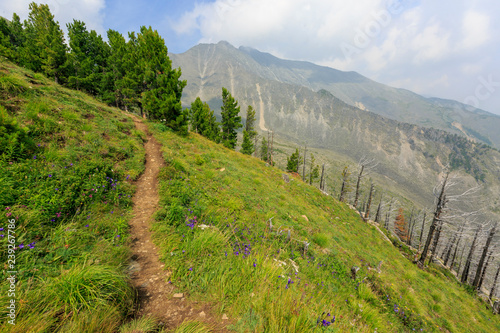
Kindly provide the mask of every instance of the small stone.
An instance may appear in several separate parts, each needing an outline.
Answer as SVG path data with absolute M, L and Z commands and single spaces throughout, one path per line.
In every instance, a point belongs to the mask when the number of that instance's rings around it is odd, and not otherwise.
M 229 319 L 226 314 L 223 314 L 222 316 L 222 320 L 228 320 Z
M 172 296 L 175 298 L 183 298 L 184 297 L 183 293 L 176 293 Z
M 204 313 L 203 311 L 199 313 L 199 315 L 201 318 L 205 318 L 206 316 L 205 311 Z

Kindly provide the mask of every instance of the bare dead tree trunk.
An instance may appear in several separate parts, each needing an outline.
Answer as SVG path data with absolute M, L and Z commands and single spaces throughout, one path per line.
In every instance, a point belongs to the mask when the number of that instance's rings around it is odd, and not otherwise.
M 274 132 L 272 129 L 271 134 L 271 139 L 270 156 L 270 164 L 272 167 L 273 163 L 273 148 L 274 136 Z
M 418 251 L 420 251 L 420 246 L 421 248 L 422 241 L 424 230 L 426 218 L 426 212 L 424 212 L 422 224 L 422 226 L 419 239 L 419 246 Z
M 490 231 L 480 259 L 476 273 L 476 275 L 473 282 L 473 287 L 478 288 L 479 288 L 479 283 L 483 265 L 490 245 L 493 237 L 496 231 L 497 223 L 495 223 L 495 224 Z
M 360 182 L 362 178 L 363 173 L 365 166 L 366 165 L 361 165 L 361 169 L 357 179 L 357 183 L 356 187 L 355 198 L 353 206 L 356 208 L 357 208 L 359 196 Z
M 483 269 L 482 270 L 480 278 L 478 285 L 477 290 L 480 291 L 483 283 L 486 272 L 492 257 L 493 252 L 493 248 L 489 253 L 485 264 Z
M 461 267 L 463 262 L 463 256 L 465 249 L 465 247 L 462 247 L 462 250 L 460 256 L 460 260 L 458 268 L 456 272 L 457 274 L 457 278 L 460 272 Z
M 465 221 L 460 227 L 458 231 L 453 237 L 453 239 L 450 238 L 450 244 L 444 256 L 444 266 L 448 266 L 447 265 L 449 261 L 452 250 L 458 237 L 458 241 L 455 247 L 455 251 L 453 257 L 454 258 L 458 247 L 458 243 L 460 242 L 460 238 L 464 227 L 465 225 Z M 454 260 L 453 258 L 450 268 L 451 269 Z
M 377 213 L 376 211 L 375 219 L 374 221 L 378 223 L 380 219 L 381 212 L 382 200 L 382 195 L 379 203 L 379 204 L 377 208 Z
M 446 204 L 445 195 L 445 190 L 449 175 L 449 171 L 445 177 L 442 186 L 438 199 L 434 213 L 434 216 L 432 221 L 424 248 L 421 256 L 417 263 L 422 266 L 424 266 L 425 262 L 429 249 L 430 244 L 433 237 L 434 232 L 440 219 L 441 214 Z
M 391 197 L 390 205 L 389 203 L 389 209 L 386 215 L 385 224 L 384 226 L 386 230 L 389 230 L 389 226 L 390 214 L 391 214 L 393 201 Z
M 492 286 L 491 291 L 490 289 L 489 299 L 491 300 L 494 296 L 496 289 L 496 287 L 498 279 L 500 272 L 500 263 L 499 265 L 496 272 Z
M 412 209 L 410 216 L 409 223 L 409 229 L 408 242 L 407 244 L 411 246 L 413 237 L 413 234 L 414 228 L 416 224 L 416 217 L 414 213 L 415 208 L 413 206 Z
M 374 185 L 372 182 L 370 189 L 367 205 L 364 217 L 365 222 L 366 221 L 368 221 L 370 212 L 370 210 L 372 199 L 373 194 L 374 190 Z
M 450 267 L 450 271 L 453 267 L 455 262 L 456 256 L 459 246 L 463 233 L 463 227 L 464 227 L 466 222 L 463 223 L 461 231 L 458 237 L 458 240 L 456 244 L 455 249 L 451 260 Z M 458 276 L 458 272 L 457 270 L 457 274 Z M 445 264 L 446 266 L 446 263 Z
M 440 239 L 441 231 L 442 231 L 443 223 L 440 219 L 437 223 L 436 232 L 433 241 L 432 246 L 430 250 L 431 254 L 430 261 L 428 262 L 433 262 L 434 258 L 436 258 L 438 257 L 437 253 L 438 249 L 438 243 Z
M 258 141 L 258 135 L 255 135 L 254 140 L 254 151 L 253 156 L 257 157 L 258 155 L 257 143 Z
M 271 166 L 273 164 L 270 164 L 270 132 L 268 131 L 267 149 L 267 164 L 268 162 Z
M 342 174 L 342 184 L 339 199 L 340 202 L 345 202 L 345 197 L 347 193 L 348 183 L 348 179 L 350 174 L 348 170 L 348 167 L 346 166 L 343 171 Z
M 304 150 L 303 167 L 303 173 L 302 178 L 305 183 L 305 178 L 306 162 L 307 146 L 305 146 Z
M 324 191 L 324 172 L 325 164 L 322 164 L 322 169 L 320 181 L 320 190 Z
M 467 283 L 472 259 L 473 253 L 475 249 L 478 237 L 479 234 L 481 230 L 481 226 L 479 226 L 477 230 L 467 258 L 462 275 L 461 280 L 462 283 Z

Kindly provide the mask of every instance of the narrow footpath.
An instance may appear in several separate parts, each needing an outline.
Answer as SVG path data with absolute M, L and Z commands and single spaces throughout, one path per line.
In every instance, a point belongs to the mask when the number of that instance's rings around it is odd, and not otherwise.
M 133 199 L 134 209 L 134 217 L 129 221 L 130 227 L 132 260 L 129 264 L 129 270 L 133 285 L 137 291 L 138 300 L 135 317 L 152 316 L 157 318 L 159 324 L 168 330 L 173 330 L 185 321 L 202 321 L 215 332 L 226 332 L 227 320 L 223 320 L 220 316 L 215 317 L 207 304 L 203 304 L 189 301 L 185 298 L 186 294 L 174 293 L 174 286 L 168 283 L 170 272 L 164 269 L 164 265 L 160 262 L 156 247 L 152 241 L 150 229 L 153 215 L 158 208 L 159 202 L 159 196 L 157 187 L 159 170 L 164 164 L 161 152 L 161 146 L 148 131 L 146 126 L 139 117 L 133 116 L 136 128 L 147 134 L 147 142 L 145 143 L 146 157 L 145 171 L 136 182 L 136 192 Z

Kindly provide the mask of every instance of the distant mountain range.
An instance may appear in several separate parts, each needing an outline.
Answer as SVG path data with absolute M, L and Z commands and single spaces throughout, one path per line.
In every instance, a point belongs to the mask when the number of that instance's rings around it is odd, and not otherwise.
M 280 142 L 287 142 L 289 147 L 304 145 L 321 152 L 321 159 L 332 166 L 329 170 L 332 179 L 340 175 L 340 166 L 333 168 L 333 163 L 355 163 L 365 155 L 378 161 L 379 165 L 372 176 L 374 181 L 385 189 L 409 199 L 421 206 L 431 206 L 433 200 L 432 189 L 445 165 L 449 164 L 455 169 L 462 171 L 468 184 L 478 183 L 487 184 L 483 191 L 491 211 L 500 211 L 494 199 L 500 194 L 500 153 L 482 142 L 500 147 L 500 117 L 481 110 L 468 111 L 466 106 L 454 101 L 423 97 L 406 90 L 392 88 L 372 81 L 355 72 L 345 72 L 304 62 L 283 60 L 250 48 L 236 48 L 224 41 L 217 44 L 200 44 L 184 53 L 170 55 L 174 67 L 180 67 L 187 84 L 183 92 L 182 102 L 186 107 L 198 97 L 207 102 L 220 118 L 221 88 L 226 87 L 239 102 L 244 118 L 247 105 L 252 105 L 257 111 L 258 130 L 262 133 L 271 128 Z
M 257 83 L 261 81 L 272 81 L 309 89 L 316 92 L 324 90 L 346 103 L 359 109 L 372 112 L 394 120 L 428 127 L 432 127 L 463 135 L 471 139 L 500 148 L 500 116 L 454 101 L 436 98 L 427 98 L 404 89 L 393 88 L 373 81 L 355 72 L 346 72 L 323 66 L 319 66 L 309 62 L 284 60 L 248 47 L 236 48 L 226 42 L 215 44 L 200 44 L 182 54 L 170 55 L 176 67 L 180 66 L 183 72 L 183 78 L 189 78 L 185 102 L 191 101 L 191 93 L 207 93 L 216 81 L 222 83 L 226 80 L 222 76 L 227 73 L 234 87 L 239 86 L 244 82 L 233 83 L 237 80 L 245 79 L 244 83 L 251 79 Z M 250 88 L 258 89 L 253 83 Z M 226 87 L 231 90 L 232 86 Z

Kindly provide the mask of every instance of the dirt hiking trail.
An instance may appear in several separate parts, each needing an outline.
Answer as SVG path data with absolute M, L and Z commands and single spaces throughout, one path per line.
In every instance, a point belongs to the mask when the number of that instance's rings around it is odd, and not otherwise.
M 146 316 L 152 316 L 158 319 L 158 323 L 169 331 L 173 330 L 185 321 L 195 320 L 206 323 L 213 332 L 229 332 L 225 327 L 229 320 L 223 320 L 221 315 L 215 316 L 209 305 L 190 301 L 185 298 L 186 294 L 174 294 L 174 286 L 168 283 L 170 273 L 164 269 L 164 265 L 159 260 L 157 249 L 152 240 L 150 229 L 154 213 L 159 207 L 159 196 L 157 187 L 159 170 L 164 164 L 161 152 L 161 146 L 147 130 L 147 126 L 138 116 L 131 116 L 135 123 L 135 127 L 146 134 L 148 140 L 145 144 L 146 156 L 146 162 L 144 172 L 135 183 L 137 187 L 133 200 L 134 210 L 133 208 L 134 217 L 129 221 L 131 241 L 131 250 L 132 256 L 129 265 L 130 276 L 138 296 L 135 318 Z

